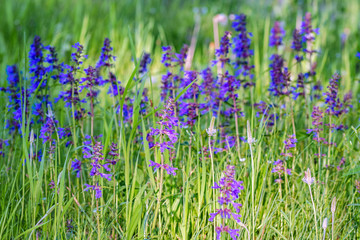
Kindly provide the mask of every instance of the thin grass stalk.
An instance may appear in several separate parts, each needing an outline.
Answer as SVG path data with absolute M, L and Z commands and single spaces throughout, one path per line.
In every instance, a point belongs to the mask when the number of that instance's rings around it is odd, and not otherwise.
M 214 129 L 215 117 L 212 117 L 211 124 L 210 122 L 210 126 L 207 130 L 208 136 L 209 134 L 208 142 L 210 155 L 211 161 L 211 171 L 213 186 L 215 185 L 215 181 L 214 166 L 214 159 L 212 150 L 211 145 L 211 137 L 216 134 L 216 129 Z M 215 230 L 216 226 L 216 220 L 215 218 L 213 222 L 214 232 L 214 239 L 216 239 L 216 234 Z M 217 210 L 216 209 L 216 202 L 214 199 L 213 204 L 213 211 Z M 215 196 L 215 190 L 213 187 L 212 192 L 214 198 Z
M 318 235 L 317 222 L 316 210 L 314 201 L 312 192 L 310 184 L 308 184 L 309 189 L 312 203 L 312 205 L 314 213 L 314 221 L 316 222 L 314 222 L 316 233 L 316 239 L 318 239 Z
M 335 224 L 335 219 L 336 203 L 336 197 L 334 197 L 332 201 L 331 207 L 332 217 L 332 240 L 336 239 L 335 238 L 334 236 L 335 234 L 334 226 Z
M 157 215 L 159 215 L 159 221 L 161 221 L 161 213 L 160 208 L 161 202 L 161 198 L 163 187 L 163 171 L 164 171 L 163 167 L 161 167 L 160 169 L 160 173 L 159 190 L 157 200 L 157 204 L 154 217 L 153 224 L 153 230 L 155 227 L 156 222 L 157 218 Z M 164 164 L 164 159 L 163 152 L 162 154 L 160 150 L 161 164 L 163 166 Z M 162 135 L 160 133 L 160 145 L 163 143 Z M 160 128 L 160 132 L 163 130 L 163 125 L 161 125 Z M 160 228 L 160 225 L 159 226 Z
M 331 128 L 332 130 L 331 123 L 332 121 L 331 114 L 329 114 L 329 131 L 328 146 L 327 163 L 326 162 L 327 166 L 331 165 L 330 164 L 331 148 L 331 142 L 332 132 Z M 329 172 L 329 171 L 328 167 L 327 168 L 326 166 L 326 171 L 325 188 L 325 197 L 327 193 L 328 184 Z
M 252 144 L 255 143 L 255 139 L 252 138 L 251 129 L 249 119 L 247 122 L 247 134 L 249 147 L 250 151 L 251 161 L 251 194 L 252 212 L 252 230 L 253 238 L 254 240 L 256 239 L 255 236 L 255 165 L 253 157 Z

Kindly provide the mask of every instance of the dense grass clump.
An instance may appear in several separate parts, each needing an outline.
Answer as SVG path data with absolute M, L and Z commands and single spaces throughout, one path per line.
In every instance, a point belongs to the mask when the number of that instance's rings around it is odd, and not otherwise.
M 344 47 L 342 57 L 348 64 L 333 71 L 340 58 L 328 65 L 327 53 L 335 50 L 320 41 L 325 27 L 315 21 L 310 11 L 302 14 L 297 25 L 293 22 L 266 20 L 264 30 L 249 22 L 253 15 L 217 15 L 213 17 L 214 42 L 205 47 L 196 47 L 196 42 L 202 44 L 197 20 L 190 45 L 153 47 L 140 52 L 131 30 L 126 32 L 129 50 L 119 58 L 117 42 L 105 37 L 97 51 L 81 42 L 73 42 L 68 54 L 58 54 L 59 45 L 55 47 L 48 43 L 48 38 L 37 36 L 33 37 L 23 60 L 6 66 L 0 93 L 2 106 L 0 144 L 0 236 L 5 239 L 266 239 L 358 239 L 359 235 L 360 209 L 359 126 L 359 82 L 355 77 L 356 53 Z M 199 49 L 205 60 L 194 53 Z

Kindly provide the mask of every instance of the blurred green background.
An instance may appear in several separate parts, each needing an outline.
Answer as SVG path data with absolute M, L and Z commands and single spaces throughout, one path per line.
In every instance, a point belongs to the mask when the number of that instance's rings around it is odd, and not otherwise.
M 317 57 L 318 71 L 323 71 L 322 77 L 329 78 L 335 70 L 340 71 L 349 84 L 344 88 L 350 88 L 351 79 L 356 78 L 358 67 L 355 60 L 356 51 L 360 49 L 358 42 L 360 23 L 359 19 L 360 1 L 356 0 L 315 0 L 311 1 L 303 0 L 265 0 L 251 1 L 227 0 L 217 1 L 205 0 L 201 1 L 159 0 L 75 0 L 71 1 L 63 0 L 36 0 L 30 1 L 22 0 L 0 0 L 0 84 L 5 85 L 5 69 L 6 65 L 17 63 L 24 69 L 27 53 L 33 37 L 38 34 L 46 45 L 54 45 L 58 52 L 60 61 L 68 61 L 68 57 L 71 51 L 71 45 L 76 42 L 82 43 L 90 57 L 90 61 L 96 61 L 104 38 L 110 37 L 118 60 L 115 67 L 118 73 L 127 73 L 132 65 L 129 35 L 129 31 L 135 40 L 137 57 L 144 51 L 151 52 L 153 60 L 152 72 L 155 76 L 161 69 L 160 59 L 161 55 L 161 46 L 169 44 L 179 50 L 184 43 L 189 45 L 195 22 L 195 14 L 200 15 L 201 25 L 195 53 L 194 68 L 198 69 L 205 66 L 212 58 L 212 51 L 208 49 L 213 40 L 212 19 L 218 13 L 231 14 L 244 13 L 248 15 L 248 30 L 254 33 L 253 46 L 255 50 L 255 61 L 257 76 L 261 78 L 259 74 L 267 70 L 269 51 L 267 45 L 270 28 L 275 20 L 282 21 L 287 32 L 286 39 L 287 46 L 291 47 L 291 37 L 293 29 L 300 24 L 301 19 L 306 11 L 312 12 L 314 27 L 320 27 L 320 34 L 317 38 L 316 46 L 320 50 Z M 220 33 L 230 28 L 229 22 L 227 26 L 221 26 Z

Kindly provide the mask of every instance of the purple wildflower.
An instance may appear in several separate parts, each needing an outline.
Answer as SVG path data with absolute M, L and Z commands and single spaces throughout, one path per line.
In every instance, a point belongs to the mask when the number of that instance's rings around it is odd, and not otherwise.
M 79 160 L 75 158 L 73 162 L 72 160 L 71 166 L 76 173 L 76 177 L 79 178 L 80 176 L 80 175 L 82 168 L 82 162 Z
M 99 76 L 97 71 L 95 67 L 89 66 L 88 68 L 84 69 L 84 71 L 86 75 L 86 77 L 82 78 L 81 82 L 79 83 L 84 83 L 86 84 L 80 87 L 80 93 L 83 89 L 87 89 L 88 92 L 87 92 L 86 96 L 92 101 L 97 98 L 97 96 L 99 92 L 100 91 L 95 88 L 104 84 L 101 77 Z
M 345 166 L 346 160 L 345 162 L 345 157 L 342 157 L 338 166 L 336 167 L 339 172 L 342 168 L 341 168 L 344 164 Z
M 295 56 L 295 58 L 298 63 L 302 61 L 304 57 L 299 55 L 303 47 L 302 38 L 300 31 L 297 29 L 296 28 L 293 32 L 293 39 L 291 48 L 295 50 L 298 53 Z
M 97 183 L 94 185 L 85 184 L 86 189 L 85 187 L 84 191 L 88 191 L 90 190 L 95 191 L 95 197 L 98 199 L 102 197 L 102 187 L 98 185 L 100 184 Z
M 295 100 L 300 96 L 305 97 L 304 79 L 304 75 L 301 73 L 299 73 L 297 79 L 296 87 L 292 87 L 292 89 L 293 99 Z
M 174 146 L 177 141 L 178 137 L 177 138 L 178 133 L 172 128 L 178 126 L 178 119 L 174 115 L 174 101 L 170 98 L 169 98 L 162 111 L 157 113 L 157 117 L 159 118 L 158 124 L 160 125 L 160 128 L 151 128 L 151 132 L 147 135 L 147 139 L 157 136 L 160 138 L 160 142 L 153 143 L 153 146 L 159 147 L 162 154 L 166 149 L 171 150 Z M 151 161 L 149 166 L 156 168 L 154 169 L 162 168 L 166 170 L 168 174 L 176 175 L 175 171 L 174 173 L 175 168 L 163 163 L 159 164 Z
M 220 195 L 218 198 L 218 202 L 221 208 L 216 210 L 214 213 L 210 213 L 209 221 L 213 221 L 215 217 L 219 215 L 223 219 L 229 219 L 233 218 L 236 222 L 240 223 L 241 214 L 239 214 L 242 204 L 235 202 L 238 200 L 241 190 L 244 189 L 242 181 L 235 181 L 235 166 L 228 165 L 223 173 L 224 175 L 219 182 L 215 182 L 215 185 L 211 188 L 219 189 Z M 221 233 L 225 232 L 229 233 L 234 240 L 238 235 L 238 229 L 231 229 L 227 226 L 221 225 L 216 227 L 217 239 L 221 239 Z M 231 207 L 232 207 L 235 211 L 234 213 Z
M 236 15 L 234 20 L 232 26 L 236 32 L 236 34 L 233 39 L 233 43 L 232 47 L 233 49 L 233 53 L 235 56 L 234 66 L 235 70 L 235 75 L 238 76 L 249 77 L 249 81 L 244 81 L 243 87 L 245 88 L 250 87 L 256 85 L 252 80 L 254 75 L 250 72 L 254 67 L 254 65 L 250 64 L 250 58 L 254 55 L 253 50 L 250 49 L 252 33 L 247 32 L 246 23 L 246 15 L 242 14 L 240 15 Z
M 287 139 L 284 141 L 285 147 L 285 153 L 281 153 L 282 156 L 287 157 L 293 157 L 293 155 L 291 151 L 296 147 L 297 140 L 295 135 L 289 135 Z
M 8 128 L 10 133 L 18 131 L 21 131 L 21 126 L 23 109 L 23 105 L 25 101 L 25 94 L 26 96 L 26 103 L 25 114 L 27 115 L 29 108 L 29 91 L 20 88 L 20 77 L 18 68 L 16 65 L 6 66 L 7 79 L 8 85 L 6 88 L 0 88 L 0 91 L 6 92 L 9 103 L 8 107 L 10 114 L 9 118 L 7 120 L 6 124 L 6 128 Z
M 320 138 L 320 132 L 324 130 L 320 127 L 323 125 L 323 121 L 324 113 L 325 112 L 321 111 L 319 107 L 314 106 L 313 109 L 311 117 L 313 118 L 312 125 L 315 127 L 312 129 L 307 129 L 307 133 L 314 133 L 314 137 L 313 140 L 317 141 L 315 142 L 320 142 L 324 140 L 323 138 Z
M 81 99 L 79 93 L 79 79 L 75 76 L 80 67 L 83 63 L 83 59 L 87 59 L 87 56 L 83 54 L 83 45 L 77 43 L 72 46 L 76 51 L 71 54 L 71 60 L 73 65 L 64 65 L 64 72 L 59 73 L 59 80 L 62 85 L 64 85 L 65 90 L 59 92 L 59 97 L 55 98 L 55 102 L 61 99 L 65 102 L 65 107 L 74 108 L 70 113 L 74 113 L 75 120 L 83 119 L 85 110 L 81 107 L 81 103 L 85 103 L 86 101 L 85 99 Z M 66 86 L 68 86 L 66 90 Z
M 199 87 L 201 93 L 205 96 L 204 103 L 200 103 L 199 106 L 200 109 L 203 109 L 201 113 L 203 114 L 207 113 L 210 109 L 214 109 L 215 107 L 216 99 L 215 101 L 216 96 L 216 92 L 214 91 L 216 88 L 216 82 L 214 78 L 210 68 L 205 68 L 200 74 L 203 79 L 203 81 Z
M 111 83 L 110 84 L 110 85 L 107 93 L 113 96 L 117 96 L 120 94 L 118 93 L 123 94 L 124 90 L 124 89 L 121 85 L 120 87 L 121 82 L 117 80 L 115 74 L 111 72 L 109 72 L 109 78 L 103 82 Z
M 139 69 L 139 73 L 142 74 L 146 73 L 148 70 L 148 66 L 151 62 L 151 58 L 149 53 L 144 53 L 141 59 Z
M 322 90 L 323 88 L 321 84 L 321 81 L 317 81 L 314 85 L 312 89 L 314 92 L 313 97 L 316 99 L 321 99 Z
M 30 93 L 33 93 L 38 87 L 41 81 L 44 80 L 42 83 L 41 88 L 42 88 L 46 87 L 47 83 L 45 77 L 46 73 L 46 69 L 44 66 L 44 62 L 43 49 L 44 47 L 39 36 L 35 36 L 33 42 L 30 47 L 29 56 L 29 73 L 34 75 L 30 78 L 31 80 L 30 89 Z
M 219 61 L 221 64 L 221 68 L 224 68 L 225 64 L 230 62 L 230 60 L 228 56 L 230 45 L 230 41 L 231 33 L 226 31 L 224 35 L 221 39 L 220 44 L 220 48 L 215 50 L 215 55 L 217 58 L 218 59 L 213 62 L 216 63 Z
M 51 180 L 49 184 L 48 184 L 50 187 L 50 189 L 54 189 L 55 188 L 55 184 L 54 180 Z
M 51 78 L 55 80 L 59 79 L 59 75 L 63 70 L 63 65 L 58 63 L 58 59 L 56 49 L 55 51 L 55 47 L 53 47 L 49 45 L 50 46 L 45 46 L 44 49 L 45 49 L 49 52 L 46 56 L 44 61 L 50 65 L 45 70 L 49 73 L 55 71 L 53 70 L 57 70 L 57 73 L 52 75 Z
M 83 54 L 84 50 L 84 46 L 79 43 L 76 43 L 73 45 L 72 46 L 76 51 L 71 54 L 71 59 L 72 61 L 75 65 L 77 69 L 80 69 L 80 67 L 83 63 L 83 59 L 87 59 L 88 56 Z
M 103 67 L 108 68 L 112 67 L 111 66 L 111 61 L 115 61 L 116 57 L 111 54 L 111 53 L 113 49 L 110 44 L 111 44 L 111 41 L 108 39 L 110 38 L 105 38 L 102 49 L 100 57 L 96 65 L 96 69 L 99 69 Z
M 283 39 L 285 35 L 285 30 L 281 27 L 281 23 L 277 21 L 274 23 L 274 27 L 271 30 L 271 32 L 269 44 L 270 47 L 275 47 L 277 48 L 283 44 Z
M 274 96 L 288 95 L 290 92 L 289 93 L 290 78 L 290 74 L 287 69 L 284 65 L 284 59 L 279 55 L 275 54 L 271 56 L 270 60 L 273 62 L 269 65 L 271 69 L 270 72 L 271 81 L 269 89 L 270 93 Z
M 301 28 L 300 33 L 301 33 L 303 37 L 302 41 L 305 43 L 312 43 L 315 39 L 315 34 L 319 34 L 319 29 L 313 29 L 312 24 L 312 20 L 311 13 L 307 12 L 301 25 Z M 308 52 L 310 51 L 305 49 L 305 50 L 303 51 Z
M 328 92 L 324 93 L 325 97 L 325 102 L 327 105 L 326 113 L 333 115 L 339 116 L 342 112 L 342 108 L 343 104 L 342 103 L 338 97 L 338 92 L 340 76 L 339 74 L 335 73 L 331 79 L 328 87 Z
M 162 90 L 160 96 L 161 94 L 161 100 L 164 101 L 168 95 L 168 93 L 171 97 L 173 94 L 174 89 L 175 89 L 173 85 L 173 79 L 174 77 L 172 73 L 168 71 L 165 75 L 162 76 L 162 80 L 161 81 L 162 85 L 161 88 Z
M 173 50 L 171 46 L 163 46 L 162 49 L 164 53 L 163 53 L 161 62 L 163 63 L 166 68 L 180 66 L 181 71 L 182 70 L 185 63 L 186 57 L 187 57 L 188 47 L 187 45 L 184 45 L 182 49 L 181 48 L 180 53 L 175 53 L 171 51 Z
M 275 124 L 275 122 L 279 117 L 275 112 L 274 114 L 272 110 L 274 107 L 274 105 L 269 104 L 269 105 L 263 101 L 258 102 L 260 103 L 255 103 L 254 106 L 257 110 L 256 115 L 257 118 L 260 118 L 259 121 L 263 121 L 265 123 L 268 128 L 272 128 Z
M 9 146 L 9 141 L 7 140 L 0 139 L 0 156 L 4 156 L 4 150 L 5 146 Z
M 54 142 L 54 139 L 52 139 L 52 136 L 56 129 L 56 125 L 58 122 L 55 118 L 51 110 L 49 108 L 49 112 L 46 118 L 45 124 L 41 127 L 40 134 L 39 138 L 43 139 L 43 144 L 47 143 L 48 142 Z
M 109 157 L 105 160 L 112 165 L 115 165 L 117 163 L 119 155 L 118 151 L 118 147 L 116 143 L 112 143 L 109 147 L 110 151 L 109 149 L 108 155 Z
M 272 173 L 274 173 L 278 174 L 278 178 L 274 181 L 277 183 L 281 183 L 283 182 L 282 177 L 282 175 L 289 174 L 287 175 L 291 175 L 291 169 L 286 168 L 286 159 L 290 157 L 293 157 L 293 150 L 295 149 L 297 140 L 295 135 L 289 135 L 287 139 L 284 141 L 285 147 L 284 145 L 285 151 L 280 154 L 280 155 L 284 157 L 284 159 L 279 159 L 272 164 L 274 164 L 274 168 L 272 169 Z

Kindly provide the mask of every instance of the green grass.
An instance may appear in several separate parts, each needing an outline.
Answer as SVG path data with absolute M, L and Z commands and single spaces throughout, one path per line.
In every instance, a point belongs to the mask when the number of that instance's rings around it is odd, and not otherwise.
M 50 0 L 26 1 L 0 0 L 0 16 L 4 16 L 0 22 L 0 87 L 7 86 L 5 69 L 7 65 L 17 64 L 22 71 L 24 78 L 29 78 L 27 56 L 33 36 L 40 35 L 45 45 L 55 45 L 61 61 L 69 62 L 72 43 L 81 42 L 89 56 L 86 66 L 97 61 L 105 37 L 111 38 L 117 60 L 112 69 L 127 91 L 116 100 L 120 105 L 128 102 L 127 96 L 134 98 L 134 113 L 139 108 L 142 90 L 145 86 L 154 105 L 148 109 L 148 115 L 134 114 L 131 122 L 125 123 L 122 115 L 114 112 L 112 98 L 106 95 L 106 89 L 100 93 L 101 102 L 96 106 L 94 135 L 103 134 L 102 142 L 106 151 L 113 141 L 119 145 L 120 160 L 112 170 L 114 181 L 101 180 L 104 195 L 97 203 L 92 192 L 84 192 L 84 183 L 91 183 L 89 168 L 84 168 L 79 179 L 70 167 L 75 157 L 82 159 L 82 132 L 90 135 L 90 117 L 86 118 L 82 127 L 73 123 L 67 108 L 61 103 L 53 108 L 59 126 L 71 126 L 77 145 L 68 146 L 54 134 L 57 146 L 53 157 L 44 152 L 41 162 L 29 160 L 30 152 L 49 148 L 36 138 L 34 144 L 27 141 L 32 129 L 38 136 L 41 124 L 27 125 L 22 123 L 23 137 L 8 133 L 5 124 L 9 117 L 6 94 L 0 92 L 1 128 L 0 139 L 8 139 L 11 143 L 0 157 L 0 235 L 3 239 L 212 239 L 214 235 L 213 223 L 208 221 L 216 200 L 213 189 L 211 160 L 203 150 L 208 147 L 208 136 L 206 132 L 211 120 L 211 114 L 200 115 L 193 129 L 178 128 L 179 139 L 175 145 L 174 167 L 179 168 L 175 177 L 164 174 L 162 199 L 158 202 L 160 172 L 148 166 L 150 160 L 160 162 L 160 152 L 149 149 L 146 134 L 150 128 L 156 126 L 155 107 L 162 108 L 159 97 L 161 76 L 165 71 L 161 63 L 161 46 L 171 44 L 178 52 L 184 43 L 190 44 L 194 23 L 194 8 L 206 8 L 202 15 L 193 64 L 193 70 L 202 70 L 214 59 L 212 18 L 216 14 L 244 13 L 248 15 L 248 30 L 254 33 L 252 45 L 254 51 L 255 77 L 254 102 L 263 101 L 280 105 L 287 99 L 276 99 L 268 95 L 270 55 L 274 52 L 268 46 L 270 30 L 275 20 L 283 21 L 286 31 L 284 56 L 287 61 L 293 57 L 291 49 L 291 33 L 307 10 L 314 15 L 313 25 L 320 28 L 320 34 L 316 39 L 317 80 L 321 81 L 325 90 L 331 76 L 337 71 L 342 75 L 339 91 L 341 97 L 349 90 L 353 91 L 353 108 L 347 116 L 335 121 L 347 125 L 348 129 L 333 133 L 330 138 L 338 144 L 335 148 L 320 147 L 327 155 L 324 159 L 336 167 L 343 155 L 347 161 L 342 170 L 320 168 L 314 155 L 319 149 L 306 131 L 311 121 L 305 117 L 311 106 L 306 109 L 302 100 L 294 102 L 294 121 L 298 141 L 294 158 L 290 160 L 293 173 L 281 186 L 274 183 L 275 177 L 271 172 L 273 161 L 279 158 L 287 135 L 292 134 L 291 111 L 277 108 L 278 113 L 283 114 L 272 131 L 267 129 L 264 122 L 255 117 L 256 111 L 249 103 L 248 93 L 240 92 L 246 118 L 238 118 L 240 136 L 247 136 L 247 122 L 249 120 L 252 136 L 258 141 L 251 147 L 243 142 L 239 150 L 244 162 L 239 161 L 237 148 L 214 155 L 214 175 L 217 182 L 228 164 L 236 166 L 236 179 L 244 181 L 244 190 L 240 195 L 242 221 L 250 231 L 251 239 L 323 239 L 322 223 L 325 217 L 329 220 L 325 239 L 356 239 L 360 237 L 360 196 L 355 187 L 355 179 L 360 180 L 359 157 L 360 132 L 359 117 L 359 73 L 360 61 L 355 56 L 359 47 L 360 3 L 354 1 L 241 1 L 162 1 L 158 0 L 140 1 L 62 1 Z M 137 64 L 144 51 L 151 53 L 152 63 L 143 85 L 133 79 L 137 74 Z M 310 186 L 314 199 L 316 223 L 309 188 L 302 180 L 307 167 L 318 182 Z M 332 221 L 331 202 L 335 196 L 337 200 L 333 232 L 331 226 Z M 51 100 L 55 97 L 62 87 L 52 81 Z M 235 136 L 235 126 L 233 118 L 228 128 Z M 241 226 L 240 239 L 246 239 L 247 233 Z M 346 41 L 342 42 L 341 36 L 344 32 L 349 34 Z M 230 29 L 229 25 L 220 27 L 221 33 Z M 296 66 L 289 64 L 290 71 L 297 73 Z M 165 152 L 165 162 L 169 162 L 169 153 Z M 55 184 L 54 190 L 48 185 L 52 180 Z M 325 116 L 325 123 L 329 122 L 329 116 Z M 231 228 L 237 223 L 229 221 Z M 322 105 L 321 101 L 310 104 Z

